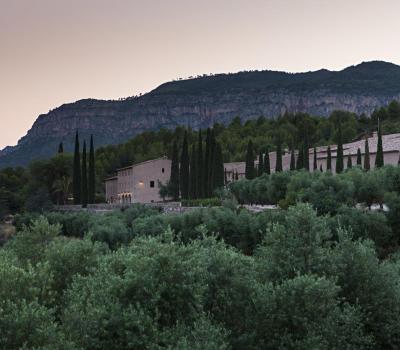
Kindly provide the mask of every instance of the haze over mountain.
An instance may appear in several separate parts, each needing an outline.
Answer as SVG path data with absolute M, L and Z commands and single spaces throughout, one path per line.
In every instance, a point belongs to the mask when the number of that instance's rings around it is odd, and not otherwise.
M 64 142 L 64 148 L 68 151 L 72 150 L 75 131 L 79 130 L 82 138 L 88 139 L 90 134 L 94 135 L 96 146 L 120 143 L 141 132 L 175 127 L 179 125 L 189 126 L 195 129 L 209 127 L 216 122 L 226 124 L 230 122 L 234 117 L 239 116 L 244 120 L 253 119 L 262 116 L 269 118 L 275 117 L 286 112 L 304 112 L 316 115 L 328 116 L 332 111 L 340 109 L 360 114 L 364 113 L 369 115 L 374 109 L 400 99 L 400 66 L 385 62 L 374 61 L 359 64 L 337 72 L 325 70 L 303 73 L 290 73 L 271 71 L 255 71 L 213 75 L 165 83 L 143 96 L 110 101 L 87 99 L 63 105 L 45 114 L 40 115 L 26 135 L 20 139 L 17 146 L 7 147 L 0 152 L 0 167 L 24 165 L 35 159 L 47 158 L 55 154 L 59 142 Z

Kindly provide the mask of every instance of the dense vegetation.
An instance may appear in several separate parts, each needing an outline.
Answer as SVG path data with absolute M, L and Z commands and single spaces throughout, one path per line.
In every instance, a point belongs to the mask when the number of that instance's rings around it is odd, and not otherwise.
M 1 348 L 72 349 L 337 349 L 397 349 L 400 345 L 400 263 L 398 259 L 400 194 L 399 168 L 385 167 L 376 171 L 364 172 L 356 168 L 337 177 L 324 174 L 314 177 L 305 172 L 281 173 L 269 176 L 272 183 L 279 176 L 289 176 L 287 187 L 302 201 L 303 186 L 294 185 L 308 180 L 320 198 L 320 202 L 298 203 L 285 210 L 269 210 L 256 214 L 237 207 L 229 192 L 225 194 L 222 207 L 197 209 L 182 215 L 165 215 L 155 209 L 137 205 L 125 210 L 102 215 L 84 212 L 31 214 L 27 213 L 16 217 L 17 234 L 0 250 Z M 369 184 L 374 187 L 381 176 L 392 184 L 386 188 L 385 202 L 391 210 L 386 212 L 355 209 L 347 191 L 355 183 Z M 324 196 L 336 190 L 330 185 L 333 179 L 346 184 L 343 196 Z M 322 208 L 334 206 L 336 210 L 320 211 L 321 201 L 327 202 Z M 235 183 L 255 183 L 263 178 Z

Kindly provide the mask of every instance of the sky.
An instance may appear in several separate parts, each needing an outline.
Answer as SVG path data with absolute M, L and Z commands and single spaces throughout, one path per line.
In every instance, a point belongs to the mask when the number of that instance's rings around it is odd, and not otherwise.
M 400 64 L 400 0 L 394 0 L 5 0 L 0 0 L 0 148 L 16 144 L 19 138 L 25 135 L 39 114 L 45 113 L 61 104 L 85 98 L 116 99 L 147 92 L 166 81 L 207 73 L 218 73 L 257 69 L 264 69 L 299 72 L 321 69 L 339 70 L 362 61 L 382 60 Z

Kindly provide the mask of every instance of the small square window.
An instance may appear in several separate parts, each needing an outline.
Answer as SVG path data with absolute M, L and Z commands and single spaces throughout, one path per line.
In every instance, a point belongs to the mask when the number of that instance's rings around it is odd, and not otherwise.
M 153 188 L 155 187 L 155 182 L 154 181 L 150 181 L 150 187 Z

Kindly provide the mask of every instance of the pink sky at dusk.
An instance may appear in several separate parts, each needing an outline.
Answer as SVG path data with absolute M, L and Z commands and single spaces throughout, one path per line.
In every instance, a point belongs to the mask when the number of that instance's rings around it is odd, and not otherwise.
M 145 0 L 0 0 L 0 148 L 15 144 L 30 128 L 38 115 L 65 103 L 87 98 L 115 99 L 149 91 L 164 82 L 177 78 L 206 73 L 216 73 L 255 69 L 268 69 L 294 72 L 316 70 L 322 68 L 338 70 L 350 65 L 377 59 L 400 64 L 400 22 L 397 17 L 400 12 L 400 1 L 394 0 Z

